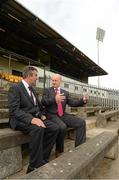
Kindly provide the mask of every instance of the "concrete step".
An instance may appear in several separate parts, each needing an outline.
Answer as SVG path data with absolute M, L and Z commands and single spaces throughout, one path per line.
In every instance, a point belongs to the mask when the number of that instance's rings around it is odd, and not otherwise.
M 113 129 L 115 128 L 111 129 L 103 128 L 96 128 L 95 126 L 95 128 L 87 130 L 86 135 L 87 133 L 87 138 L 92 138 L 100 134 L 105 131 L 112 132 L 116 134 L 118 134 L 118 128 Z
M 8 108 L 8 100 L 6 99 L 0 99 L 0 108 Z
M 108 121 L 106 127 L 104 128 L 98 128 L 94 127 L 93 129 L 87 129 L 87 137 L 91 138 L 105 131 L 110 131 L 119 135 L 119 119 L 116 121 Z
M 8 99 L 8 90 L 0 89 L 0 100 L 3 99 Z
M 26 171 L 28 164 L 28 160 L 29 158 L 27 149 L 26 147 L 26 151 L 27 152 L 23 153 L 23 164 L 24 162 L 23 170 L 16 174 L 11 177 L 10 175 L 10 178 L 17 178 L 25 174 L 26 172 Z M 74 148 L 74 143 L 75 133 L 73 130 L 73 133 L 71 133 L 74 138 L 72 138 L 69 140 L 70 139 L 65 139 L 65 152 L 69 150 L 70 148 L 71 150 L 73 146 Z M 95 120 L 90 118 L 91 119 L 87 119 L 86 121 L 87 127 L 89 129 L 93 128 L 95 124 Z M 5 123 L 5 126 L 8 122 L 8 118 L 3 118 L 1 119 L 0 120 L 1 124 L 1 128 L 4 128 L 3 124 L 4 125 Z M 53 160 L 55 158 L 55 154 L 54 151 L 55 153 L 55 148 L 54 148 L 51 154 L 51 156 L 50 160 Z M 6 109 L 1 109 L 1 113 L 2 112 L 6 113 L 8 110 L 6 112 Z
M 8 122 L 8 118 L 9 114 L 8 116 L 9 110 L 6 108 L 1 108 L 0 111 L 0 123 L 7 123 Z M 87 130 L 91 129 L 95 127 L 96 127 L 96 117 L 92 116 L 94 117 L 88 117 L 86 120 L 86 126 Z
M 95 119 L 89 118 L 91 119 L 87 119 L 86 121 L 87 127 L 87 137 L 88 137 L 87 139 L 88 141 L 88 138 L 92 138 L 96 136 L 105 131 L 110 131 L 116 133 L 118 133 L 118 127 L 116 128 L 117 127 L 113 128 L 109 127 L 110 128 L 91 128 L 90 126 L 92 125 L 89 125 L 95 122 Z M 24 154 L 26 153 L 23 153 L 23 170 L 15 174 L 8 177 L 8 179 L 19 179 L 19 177 L 23 176 L 26 172 L 26 171 L 28 164 L 28 153 Z M 66 139 L 65 142 L 65 152 L 66 152 L 73 148 L 74 146 L 74 140 L 68 139 Z M 50 161 L 54 159 L 55 157 L 54 151 L 55 149 L 54 147 L 53 150 L 51 154 Z M 103 174 L 101 174 L 101 177 L 103 177 Z M 99 177 L 98 175 L 97 177 Z M 106 165 L 107 167 L 107 164 Z
M 0 109 L 0 119 L 7 118 L 8 118 L 9 114 L 9 110 L 5 108 L 3 109 L 4 108 Z
M 9 122 L 9 118 L 3 118 L 1 119 L 0 120 L 0 124 L 4 123 L 8 123 Z
M 9 118 L 2 118 L 4 119 L 0 119 L 0 129 L 7 128 L 9 127 L 9 123 L 7 122 L 9 122 Z
M 29 160 L 28 152 L 28 148 L 27 145 L 24 149 L 23 154 L 23 170 L 9 177 L 8 178 L 8 179 L 11 178 L 9 179 L 13 178 L 11 179 L 17 178 L 24 175 L 26 172 L 28 165 L 28 158 Z M 73 132 L 71 128 L 71 138 L 69 139 L 66 138 L 65 141 L 65 152 L 66 152 L 73 148 L 75 143 L 74 141 L 75 135 L 74 129 Z M 86 121 L 87 129 L 90 129 L 94 127 L 95 125 L 95 120 L 90 118 L 91 119 L 87 119 Z M 55 157 L 55 145 L 51 153 L 50 161 L 54 159 Z M 4 122 L 5 122 L 8 120 L 6 119 L 1 120 Z
M 7 96 L 9 95 L 4 94 L 0 94 L 0 100 L 4 99 L 3 100 L 5 99 L 6 100 L 9 98 Z
M 24 150 L 23 155 L 23 169 L 19 172 L 18 172 L 15 174 L 8 176 L 7 179 L 18 179 L 22 176 L 26 174 L 26 172 L 28 165 L 29 158 L 27 149 L 26 152 Z M 66 139 L 65 142 L 65 149 L 64 147 L 65 151 L 66 152 L 73 148 L 74 146 L 74 141 L 72 140 Z M 51 162 L 54 158 L 55 160 L 55 147 L 54 147 L 51 153 L 50 160 Z
M 8 90 L 3 88 L 0 88 L 0 94 L 8 94 Z
M 27 166 L 28 168 L 28 156 L 27 152 L 26 154 L 24 153 L 23 163 L 23 167 L 22 171 L 18 172 L 15 174 L 8 177 L 6 178 L 11 179 L 18 179 L 22 176 L 26 174 Z M 95 128 L 87 130 L 87 136 L 90 138 L 92 138 L 105 131 L 111 131 L 115 133 L 118 133 L 115 131 L 110 129 L 102 128 Z M 65 142 L 65 152 L 70 151 L 74 146 L 74 140 L 72 140 L 66 139 Z M 55 153 L 55 148 L 53 148 L 50 159 L 51 162 L 54 158 L 55 160 L 55 155 L 54 151 Z
M 86 130 L 88 130 L 96 127 L 96 117 L 88 117 L 88 119 L 86 119 Z

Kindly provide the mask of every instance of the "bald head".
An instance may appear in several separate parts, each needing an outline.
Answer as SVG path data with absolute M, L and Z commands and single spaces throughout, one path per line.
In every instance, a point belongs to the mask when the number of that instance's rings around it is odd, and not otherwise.
M 57 74 L 53 74 L 51 78 L 52 79 L 56 79 L 61 80 L 62 79 L 61 75 Z
M 56 88 L 60 87 L 62 80 L 62 79 L 61 75 L 57 74 L 55 74 L 51 77 L 52 81 L 52 84 L 54 88 Z

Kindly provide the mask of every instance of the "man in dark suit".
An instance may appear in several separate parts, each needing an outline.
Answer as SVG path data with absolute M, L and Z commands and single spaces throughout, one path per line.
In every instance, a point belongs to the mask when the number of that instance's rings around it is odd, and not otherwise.
M 43 106 L 41 104 L 34 90 L 33 89 L 32 85 L 36 85 L 36 80 L 38 79 L 37 74 L 37 69 L 31 66 L 28 66 L 24 69 L 23 74 L 23 80 L 18 84 L 13 85 L 9 90 L 8 95 L 9 110 L 10 120 L 10 124 L 11 128 L 16 130 L 20 130 L 24 133 L 29 134 L 30 138 L 29 148 L 30 158 L 29 167 L 28 165 L 27 173 L 45 164 L 47 161 L 49 157 L 54 144 L 55 144 L 57 135 L 59 131 L 58 126 L 54 123 L 45 118 Z
M 52 87 L 45 89 L 42 99 L 42 103 L 46 108 L 47 113 L 47 117 L 53 122 L 54 122 L 58 125 L 60 129 L 56 142 L 56 157 L 60 155 L 64 150 L 64 139 L 66 132 L 67 127 L 75 128 L 76 130 L 75 147 L 85 142 L 86 138 L 86 125 L 85 120 L 82 119 L 73 115 L 69 114 L 65 112 L 66 104 L 67 104 L 70 106 L 75 107 L 82 106 L 87 103 L 88 99 L 88 96 L 83 97 L 80 99 L 72 99 L 69 94 L 70 93 L 60 88 L 61 82 L 62 80 L 60 75 L 58 74 L 54 74 L 52 77 Z

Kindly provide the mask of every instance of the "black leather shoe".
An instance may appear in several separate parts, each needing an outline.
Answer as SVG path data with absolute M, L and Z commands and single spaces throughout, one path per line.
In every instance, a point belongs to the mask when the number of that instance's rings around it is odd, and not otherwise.
M 62 152 L 61 152 L 57 150 L 56 149 L 55 154 L 56 158 L 62 155 L 64 153 Z
M 26 172 L 27 174 L 31 172 L 36 169 L 38 168 L 33 168 L 29 166 L 28 167 L 28 168 Z M 47 160 L 43 160 L 41 165 L 39 167 L 43 166 L 44 165 L 50 161 Z
M 50 160 L 43 160 L 43 165 L 44 165 L 50 162 L 48 161 Z
M 34 168 L 30 167 L 29 165 L 27 170 L 26 173 L 27 174 L 31 172 L 37 168 Z

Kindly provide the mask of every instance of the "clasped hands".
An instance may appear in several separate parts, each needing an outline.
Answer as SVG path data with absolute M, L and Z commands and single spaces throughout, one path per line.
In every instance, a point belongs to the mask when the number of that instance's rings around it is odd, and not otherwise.
M 57 94 L 55 97 L 56 103 L 63 102 L 65 98 L 64 93 L 60 94 Z
M 46 116 L 44 115 L 42 115 L 40 120 L 40 118 L 33 118 L 31 122 L 31 124 L 34 124 L 40 127 L 46 128 L 45 124 L 43 122 L 46 118 Z

